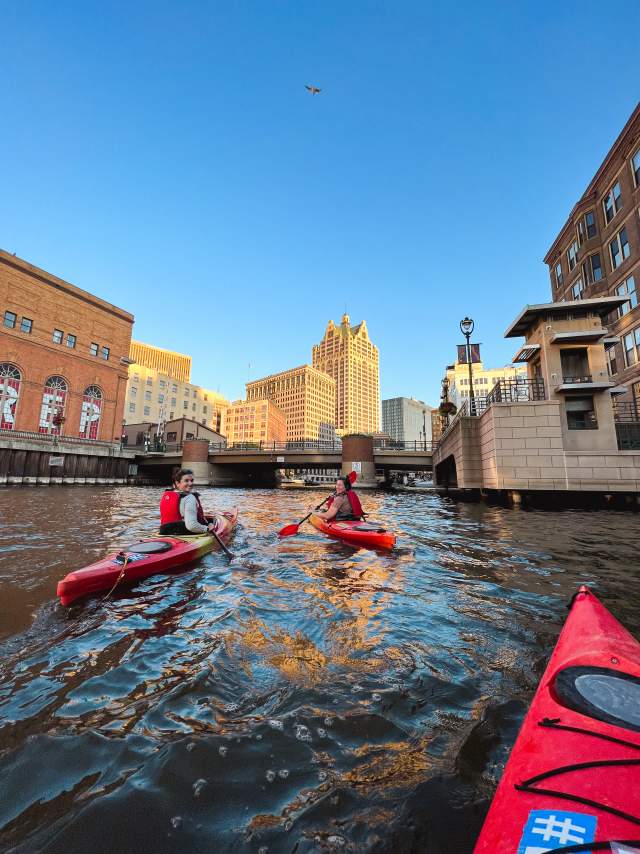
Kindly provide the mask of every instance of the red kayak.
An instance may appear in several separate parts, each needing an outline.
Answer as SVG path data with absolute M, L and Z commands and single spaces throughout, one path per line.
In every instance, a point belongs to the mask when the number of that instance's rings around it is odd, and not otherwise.
M 395 545 L 396 535 L 381 525 L 360 521 L 352 521 L 326 522 L 318 516 L 312 515 L 310 519 L 311 523 L 316 529 L 333 538 L 341 540 L 351 545 L 377 549 L 390 549 Z
M 185 536 L 159 536 L 143 540 L 86 567 L 72 572 L 57 584 L 57 595 L 64 607 L 80 598 L 96 593 L 109 590 L 115 585 L 129 583 L 159 573 L 185 566 L 218 547 L 216 539 L 208 534 Z M 227 544 L 236 526 L 238 511 L 235 509 L 215 516 L 217 535 L 223 543 Z
M 640 644 L 623 628 L 588 588 L 582 585 L 572 601 L 568 617 L 513 748 L 475 848 L 475 854 L 566 854 L 608 851 L 626 854 L 640 850 Z

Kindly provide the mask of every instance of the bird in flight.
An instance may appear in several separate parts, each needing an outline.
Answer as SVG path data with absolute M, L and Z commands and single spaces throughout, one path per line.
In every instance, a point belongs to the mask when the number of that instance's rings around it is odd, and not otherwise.
M 305 88 L 313 95 L 319 94 L 321 91 L 321 89 L 317 87 L 308 85 L 305 84 Z

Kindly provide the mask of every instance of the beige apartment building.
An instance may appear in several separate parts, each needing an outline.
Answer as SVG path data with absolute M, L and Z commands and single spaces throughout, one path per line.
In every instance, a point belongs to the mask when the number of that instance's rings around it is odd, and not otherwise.
M 124 418 L 126 424 L 134 424 L 142 422 L 163 423 L 184 417 L 191 419 L 217 432 L 221 432 L 222 415 L 229 403 L 223 396 L 214 391 L 177 379 L 155 369 L 138 364 L 134 364 L 129 367 Z
M 336 326 L 331 319 L 328 324 L 322 341 L 312 348 L 312 363 L 314 368 L 327 374 L 335 380 L 336 396 L 334 422 L 340 435 L 352 433 L 375 433 L 380 431 L 379 351 L 369 338 L 365 320 L 351 328 L 349 315 L 344 314 L 340 326 Z
M 245 401 L 235 401 L 223 412 L 221 433 L 226 437 L 228 445 L 241 443 L 264 444 L 275 442 L 285 442 L 287 438 L 287 425 L 285 413 L 269 399 Z
M 482 361 L 472 364 L 472 373 L 474 397 L 478 400 L 482 401 L 498 381 L 515 381 L 519 378 L 526 379 L 527 375 L 526 365 L 517 365 L 511 364 L 496 368 L 485 368 Z M 453 365 L 447 366 L 446 375 L 449 385 L 448 399 L 459 408 L 464 401 L 470 397 L 470 390 L 469 369 L 468 364 L 456 361 Z
M 626 301 L 612 311 L 606 323 L 611 337 L 606 343 L 607 363 L 610 377 L 619 385 L 624 386 L 622 400 L 630 415 L 640 418 L 640 308 L 637 303 L 640 286 L 640 104 L 638 104 L 581 197 L 576 203 L 544 259 L 549 268 L 553 301 L 572 301 L 610 296 L 626 297 Z
M 286 420 L 286 441 L 314 440 L 331 441 L 335 439 L 336 384 L 333 378 L 308 364 L 246 383 L 246 396 L 247 402 L 270 400 L 284 413 Z
M 188 383 L 190 379 L 192 358 L 189 356 L 140 342 L 132 340 L 130 346 L 130 358 L 138 365 L 150 368 L 173 379 L 179 380 Z

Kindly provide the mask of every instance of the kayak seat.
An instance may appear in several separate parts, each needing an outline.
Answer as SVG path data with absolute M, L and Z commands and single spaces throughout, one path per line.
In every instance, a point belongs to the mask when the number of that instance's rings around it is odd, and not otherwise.
M 151 554 L 166 552 L 172 548 L 172 544 L 168 542 L 159 540 L 155 541 L 146 541 L 135 543 L 129 546 L 125 547 L 122 551 L 126 553 Z

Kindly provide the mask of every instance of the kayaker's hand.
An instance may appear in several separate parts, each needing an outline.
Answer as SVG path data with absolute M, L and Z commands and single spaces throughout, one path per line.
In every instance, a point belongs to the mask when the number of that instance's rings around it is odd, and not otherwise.
M 210 534 L 211 533 L 215 531 L 216 527 L 215 523 L 210 523 L 209 525 L 208 523 L 207 530 Z

